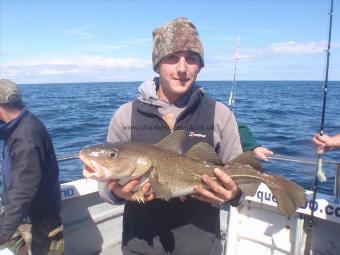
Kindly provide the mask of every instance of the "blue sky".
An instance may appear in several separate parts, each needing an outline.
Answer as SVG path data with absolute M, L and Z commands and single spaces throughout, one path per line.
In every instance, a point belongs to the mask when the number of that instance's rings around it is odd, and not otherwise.
M 328 36 L 329 12 L 330 0 L 212 0 L 208 1 L 200 0 L 164 1 L 148 0 L 105 1 L 97 0 L 28 0 L 24 1 L 10 0 L 0 0 L 0 78 L 9 78 L 19 83 L 90 82 L 123 81 L 140 81 L 153 76 L 151 57 L 152 47 L 152 29 L 180 16 L 184 16 L 192 20 L 198 28 L 205 51 L 205 66 L 197 79 L 202 80 L 233 80 L 234 56 L 238 37 L 240 37 L 240 46 L 237 79 L 242 80 L 323 80 L 326 63 L 325 51 Z M 329 80 L 340 80 L 340 0 L 334 0 L 333 28 Z

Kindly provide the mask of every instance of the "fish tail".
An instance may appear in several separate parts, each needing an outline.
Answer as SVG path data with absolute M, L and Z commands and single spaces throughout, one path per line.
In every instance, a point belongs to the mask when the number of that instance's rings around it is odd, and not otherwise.
M 282 214 L 289 216 L 291 216 L 297 211 L 295 210 L 305 204 L 306 200 L 306 195 L 304 189 L 298 185 L 290 181 L 285 179 L 278 176 L 267 176 L 270 177 L 270 181 L 266 179 L 265 183 L 269 188 L 273 194 L 277 201 L 278 208 Z

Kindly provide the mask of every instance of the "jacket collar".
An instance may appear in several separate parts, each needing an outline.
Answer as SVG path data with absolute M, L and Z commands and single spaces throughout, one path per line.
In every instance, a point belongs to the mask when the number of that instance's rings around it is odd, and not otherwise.
M 173 105 L 169 103 L 159 100 L 156 92 L 159 85 L 159 78 L 155 77 L 154 79 L 146 81 L 140 85 L 138 89 L 140 94 L 138 98 L 139 102 L 144 103 L 142 108 L 139 108 L 138 110 L 146 113 L 153 114 L 160 116 L 158 108 L 166 108 L 174 106 L 180 108 L 184 108 L 183 112 L 179 116 L 182 117 L 188 112 L 190 112 L 190 109 L 200 103 L 203 96 L 204 96 L 204 92 L 203 88 L 198 86 L 194 83 L 190 90 L 177 101 Z
M 17 117 L 12 120 L 8 122 L 6 122 L 0 121 L 0 140 L 6 140 L 13 132 L 16 128 L 20 122 L 20 121 L 28 112 L 27 108 L 25 107 L 20 113 Z
M 166 107 L 170 105 L 172 105 L 171 104 L 161 100 L 158 97 L 157 92 L 159 85 L 159 77 L 155 77 L 152 79 L 147 80 L 140 85 L 138 89 L 139 93 L 139 95 L 138 99 L 142 102 L 147 104 L 154 105 L 160 107 Z M 178 100 L 173 104 L 177 107 L 183 108 L 187 106 L 190 100 L 191 101 L 192 101 L 192 97 L 196 94 L 203 94 L 203 88 L 200 87 L 194 83 L 188 92 L 185 94 Z

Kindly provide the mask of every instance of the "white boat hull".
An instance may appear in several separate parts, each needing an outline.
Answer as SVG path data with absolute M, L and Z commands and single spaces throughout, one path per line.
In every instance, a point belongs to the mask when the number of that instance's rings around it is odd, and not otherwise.
M 269 190 L 265 185 L 261 186 L 254 197 L 247 197 L 243 204 L 237 208 L 233 208 L 229 211 L 221 210 L 221 222 L 222 236 L 226 237 L 223 241 L 225 247 L 224 254 L 228 255 L 259 254 L 263 255 L 284 254 L 303 254 L 305 247 L 306 234 L 303 227 L 303 215 L 310 214 L 311 202 L 306 203 L 306 208 L 300 208 L 294 217 L 287 218 L 280 214 Z M 82 179 L 74 182 L 62 184 L 62 216 L 65 227 L 65 255 L 120 254 L 123 206 L 112 206 L 102 201 L 97 192 L 97 185 L 95 181 Z M 340 255 L 340 205 L 332 202 L 333 198 L 325 195 L 319 195 L 316 200 L 317 204 L 315 208 L 315 225 L 311 234 L 311 245 L 313 254 L 327 254 Z M 307 196 L 311 201 L 311 193 Z

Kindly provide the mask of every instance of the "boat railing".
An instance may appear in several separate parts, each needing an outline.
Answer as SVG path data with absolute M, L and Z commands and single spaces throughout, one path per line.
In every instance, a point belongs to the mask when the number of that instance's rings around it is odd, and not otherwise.
M 278 160 L 292 162 L 300 163 L 305 164 L 317 165 L 317 162 L 314 160 L 301 158 L 297 157 L 289 156 L 281 154 L 274 154 L 276 155 L 272 155 L 268 156 L 268 159 Z M 333 161 L 329 160 L 323 160 L 324 165 L 325 164 L 336 165 L 340 165 L 340 162 Z
M 79 159 L 79 154 L 77 153 L 73 153 L 69 154 L 57 155 L 57 157 L 58 163 L 67 161 Z M 1 198 L 2 194 L 1 183 L 0 184 L 0 208 L 1 206 Z M 0 164 L 0 178 L 2 175 L 2 164 Z
M 340 204 L 340 164 L 337 164 L 336 171 L 335 179 L 334 184 L 334 194 L 335 202 L 339 204 Z
M 57 158 L 58 162 L 66 161 L 71 160 L 77 159 L 79 158 L 79 154 L 77 153 L 72 153 L 74 154 L 57 155 Z
M 304 164 L 309 164 L 314 165 L 318 164 L 314 161 L 310 159 L 306 159 L 297 157 L 289 156 L 281 154 L 274 154 L 276 155 L 272 155 L 268 156 L 268 159 L 278 160 L 285 161 L 294 162 Z M 71 153 L 73 154 L 58 155 L 57 158 L 58 161 L 65 161 L 69 160 L 78 159 L 79 158 L 79 154 L 77 153 Z M 323 163 L 326 164 L 335 165 L 340 166 L 340 162 L 329 160 L 323 160 Z
M 336 166 L 334 182 L 334 199 L 336 203 L 340 203 L 340 162 L 338 162 L 330 160 L 325 160 L 324 159 L 323 164 L 335 165 Z M 276 160 L 291 162 L 303 164 L 313 165 L 317 165 L 317 162 L 311 159 L 307 159 L 298 157 L 289 156 L 281 154 L 274 154 L 276 155 L 272 155 L 268 156 L 269 159 Z M 60 162 L 72 160 L 80 158 L 78 153 L 70 153 L 72 154 L 59 155 L 57 156 L 58 162 Z
M 340 203 L 340 162 L 333 161 L 329 160 L 325 160 L 324 159 L 323 164 L 335 165 L 336 167 L 334 181 L 334 199 L 336 203 Z M 308 159 L 297 157 L 289 156 L 281 154 L 274 154 L 276 155 L 272 155 L 268 156 L 269 159 L 276 160 L 291 162 L 299 163 L 302 164 L 317 165 L 317 162 L 310 159 Z M 58 162 L 61 162 L 73 160 L 80 158 L 78 153 L 69 153 L 71 154 L 67 154 L 57 155 L 57 158 Z M 1 176 L 1 171 L 0 174 Z M 0 194 L 1 196 L 1 191 Z
M 333 161 L 329 160 L 323 160 L 323 164 L 335 165 L 336 167 L 335 171 L 334 184 L 334 200 L 336 203 L 340 203 L 340 162 Z M 275 154 L 275 155 L 268 156 L 269 159 L 285 161 L 312 165 L 317 165 L 317 161 L 309 160 L 311 159 L 306 159 L 279 154 Z

